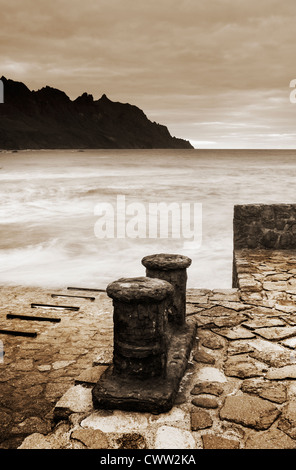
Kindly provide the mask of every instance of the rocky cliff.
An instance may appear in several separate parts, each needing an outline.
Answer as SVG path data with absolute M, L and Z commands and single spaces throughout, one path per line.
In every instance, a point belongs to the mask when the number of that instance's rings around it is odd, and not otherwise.
M 25 84 L 1 77 L 4 87 L 4 103 L 0 104 L 0 149 L 28 149 L 105 148 L 112 149 L 135 148 L 169 148 L 188 149 L 193 148 L 188 141 L 171 136 L 167 127 L 150 121 L 142 110 L 133 105 L 110 101 L 105 94 L 98 100 L 94 100 L 92 95 L 84 93 L 76 99 L 72 101 L 63 91 L 47 86 L 37 91 L 31 91 Z

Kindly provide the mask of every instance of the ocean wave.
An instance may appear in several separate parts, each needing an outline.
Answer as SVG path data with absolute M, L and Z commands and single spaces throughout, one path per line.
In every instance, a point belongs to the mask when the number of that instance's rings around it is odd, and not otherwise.
M 243 203 L 274 203 L 293 202 L 296 168 L 294 153 L 251 151 L 220 151 L 208 151 L 182 152 L 182 159 L 178 152 L 162 151 L 133 152 L 109 151 L 76 153 L 72 152 L 32 152 L 0 155 L 0 190 L 0 220 L 1 226 L 0 281 L 3 285 L 8 282 L 26 285 L 63 285 L 74 283 L 99 287 L 119 277 L 131 277 L 144 274 L 141 257 L 157 252 L 183 252 L 194 260 L 188 271 L 188 287 L 217 288 L 231 287 L 233 205 Z M 203 210 L 202 245 L 200 249 L 184 251 L 183 243 L 170 240 L 145 240 L 126 239 L 120 240 L 96 239 L 93 229 L 98 217 L 94 215 L 94 206 L 101 202 L 116 203 L 117 194 L 126 195 L 126 203 L 137 201 L 145 204 L 151 202 L 191 202 L 202 203 Z

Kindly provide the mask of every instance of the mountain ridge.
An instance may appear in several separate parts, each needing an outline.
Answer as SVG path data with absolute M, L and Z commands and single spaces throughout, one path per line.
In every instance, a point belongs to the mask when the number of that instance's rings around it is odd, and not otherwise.
M 0 103 L 0 148 L 4 150 L 43 149 L 143 149 L 194 149 L 189 141 L 172 136 L 166 126 L 150 121 L 142 110 L 136 106 L 128 103 L 113 102 L 104 93 L 98 100 L 94 100 L 93 95 L 84 92 L 74 100 L 70 99 L 65 92 L 47 85 L 36 91 L 30 89 L 23 83 L 8 79 L 2 75 L 1 79 L 4 86 L 4 103 Z

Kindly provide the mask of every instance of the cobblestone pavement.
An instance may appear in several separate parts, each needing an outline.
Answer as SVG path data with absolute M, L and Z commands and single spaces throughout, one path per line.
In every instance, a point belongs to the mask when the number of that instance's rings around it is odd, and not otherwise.
M 74 382 L 75 378 L 83 370 L 91 365 L 97 356 L 108 351 L 112 352 L 112 327 L 111 300 L 103 293 L 63 291 L 12 287 L 1 287 L 0 340 L 5 354 L 0 363 L 0 448 L 15 448 L 21 443 L 25 436 L 33 432 L 48 433 L 52 427 L 52 410 L 56 402 Z M 78 311 L 62 309 L 32 308 L 30 303 L 37 303 L 79 307 Z M 64 295 L 95 296 L 95 300 L 70 297 L 51 297 L 51 293 Z M 7 315 L 15 314 L 44 319 L 32 320 L 15 318 L 7 320 Z M 14 332 L 17 336 L 5 334 L 2 330 Z M 21 334 L 37 334 L 36 337 L 18 335 Z M 50 319 L 61 320 L 57 322 L 47 321 Z
M 123 449 L 131 448 L 164 449 L 296 449 L 296 308 L 293 303 L 296 292 L 296 255 L 290 252 L 252 251 L 236 252 L 235 277 L 237 288 L 225 290 L 188 289 L 187 294 L 187 317 L 198 323 L 198 339 L 194 348 L 174 406 L 169 412 L 157 415 L 133 412 L 94 410 L 92 405 L 91 390 L 108 363 L 112 362 L 112 304 L 105 294 L 99 294 L 94 302 L 80 301 L 81 311 L 64 313 L 60 323 L 42 326 L 36 338 L 5 337 L 5 354 L 0 379 L 2 394 L 1 418 L 2 424 L 2 447 L 62 449 L 92 448 Z M 19 290 L 10 290 L 3 308 L 1 328 L 5 325 L 4 312 L 20 310 L 18 303 Z M 28 290 L 21 302 L 29 305 L 34 291 L 34 301 L 49 302 L 49 293 Z

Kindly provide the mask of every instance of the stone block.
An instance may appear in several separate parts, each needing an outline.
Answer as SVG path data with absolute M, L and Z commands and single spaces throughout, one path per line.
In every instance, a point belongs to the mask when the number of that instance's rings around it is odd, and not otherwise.
M 194 431 L 198 431 L 204 429 L 210 428 L 213 424 L 213 421 L 209 412 L 201 409 L 197 409 L 199 410 L 193 410 L 191 413 L 191 430 Z
M 254 360 L 249 358 L 249 357 L 245 355 L 243 356 L 233 356 L 227 359 L 224 365 L 224 371 L 225 375 L 233 377 L 237 377 L 242 379 L 250 377 L 255 377 L 262 376 L 263 372 L 267 371 L 266 365 Z
M 212 367 L 203 367 L 198 371 L 197 376 L 197 380 L 201 382 L 210 382 L 225 383 L 227 382 L 227 378 L 225 376 L 223 372 L 221 372 L 218 368 Z
M 255 333 L 264 338 L 268 340 L 281 340 L 292 337 L 292 336 L 296 336 L 296 327 L 290 327 L 284 326 L 286 327 L 272 327 L 255 329 L 254 332 Z
M 191 394 L 194 395 L 204 394 L 208 394 L 216 396 L 220 396 L 223 392 L 224 391 L 224 387 L 218 382 L 200 382 L 196 384 L 195 384 L 194 388 L 191 390 Z
M 192 400 L 192 404 L 198 407 L 212 409 L 218 408 L 219 405 L 217 400 L 215 398 L 207 397 L 197 397 Z
M 227 438 L 213 434 L 204 434 L 202 437 L 203 444 L 203 448 L 206 449 L 239 449 L 240 445 L 239 441 Z
M 286 434 L 293 439 L 296 439 L 296 400 L 291 400 L 284 408 L 282 412 L 282 414 L 278 424 L 278 428 Z
M 270 429 L 263 432 L 258 432 L 249 437 L 246 441 L 245 446 L 246 449 L 271 449 L 269 450 L 278 449 L 296 449 L 296 441 L 287 436 L 284 432 L 282 432 L 278 429 Z
M 294 249 L 296 245 L 294 233 L 294 226 L 296 218 L 296 204 L 248 204 L 246 205 L 234 205 L 234 212 L 233 224 L 234 236 L 234 250 L 245 248 L 252 249 Z
M 271 382 L 261 379 L 248 379 L 243 381 L 241 388 L 242 392 L 253 394 L 273 402 L 281 404 L 287 400 L 287 388 L 284 384 L 280 383 Z
M 146 430 L 149 426 L 148 415 L 143 413 L 131 412 L 126 412 L 118 410 L 111 412 L 103 410 L 98 410 L 93 412 L 83 420 L 82 420 L 80 424 L 83 429 L 88 429 L 99 430 L 105 433 L 119 433 L 142 432 Z
M 257 337 L 252 332 L 242 327 L 238 326 L 237 327 L 231 328 L 212 328 L 211 331 L 226 338 L 230 340 L 251 339 Z
M 268 429 L 280 414 L 280 410 L 273 404 L 266 400 L 256 397 L 250 396 L 246 394 L 231 396 L 227 396 L 223 406 L 220 411 L 220 418 L 248 427 L 258 430 L 263 430 Z
M 81 384 L 87 386 L 94 386 L 97 382 L 101 376 L 104 371 L 106 370 L 107 366 L 94 366 L 82 372 L 75 380 L 75 385 Z
M 105 433 L 99 430 L 87 429 L 80 429 L 82 428 L 74 430 L 71 434 L 71 439 L 77 440 L 84 444 L 86 448 L 91 449 L 108 449 L 108 440 Z
M 293 365 L 287 365 L 283 367 L 268 370 L 267 375 L 266 373 L 266 378 L 272 380 L 273 380 L 296 379 L 296 364 L 291 364 Z
M 84 387 L 81 385 L 74 385 L 68 389 L 68 390 L 61 398 L 57 403 L 54 409 L 54 416 L 56 421 L 63 419 L 67 419 L 70 414 L 75 413 L 83 413 L 91 411 L 93 409 L 92 402 L 91 389 Z

